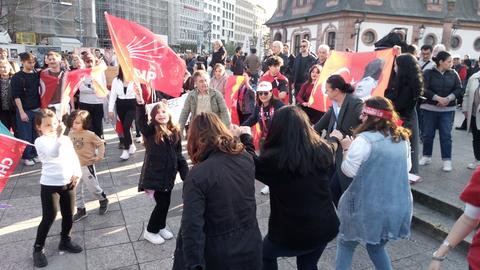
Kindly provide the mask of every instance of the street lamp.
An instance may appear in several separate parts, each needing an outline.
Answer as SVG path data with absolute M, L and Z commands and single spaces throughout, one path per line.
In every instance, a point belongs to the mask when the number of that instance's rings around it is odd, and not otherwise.
M 359 41 L 359 37 L 361 24 L 364 20 L 356 19 L 354 26 L 355 33 L 351 34 L 351 38 L 355 37 L 356 35 L 356 52 L 358 52 Z

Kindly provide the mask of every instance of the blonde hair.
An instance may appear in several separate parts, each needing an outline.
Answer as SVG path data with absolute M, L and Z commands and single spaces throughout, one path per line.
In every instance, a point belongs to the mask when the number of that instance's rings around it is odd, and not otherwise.
M 3 65 L 7 67 L 8 69 L 9 67 L 9 72 L 8 74 L 11 78 L 15 73 L 15 71 L 13 67 L 10 62 L 6 60 L 2 60 L 1 62 L 0 60 L 0 65 Z

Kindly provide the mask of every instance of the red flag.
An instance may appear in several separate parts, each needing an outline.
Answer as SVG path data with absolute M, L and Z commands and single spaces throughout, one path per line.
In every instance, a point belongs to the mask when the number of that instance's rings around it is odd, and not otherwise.
M 254 144 L 256 150 L 260 150 L 260 142 L 259 144 L 261 137 L 262 134 L 261 129 L 259 123 L 258 123 L 252 127 L 252 133 Z
M 229 109 L 231 117 L 231 123 L 236 125 L 240 125 L 239 120 L 237 109 L 238 96 L 238 92 L 241 86 L 244 82 L 246 77 L 242 76 L 230 76 L 227 80 L 225 88 L 225 96 L 224 94 L 226 104 L 228 109 Z
M 105 12 L 105 15 L 112 43 L 123 71 L 126 81 L 135 81 L 149 85 L 151 84 L 153 88 L 163 92 L 171 96 L 176 97 L 180 96 L 182 90 L 183 80 L 186 68 L 185 61 L 180 58 L 161 38 L 144 27 L 133 22 L 115 17 L 110 15 Z
M 41 99 L 41 108 L 47 108 L 50 103 L 50 102 L 54 95 L 58 85 L 60 82 L 59 77 L 50 75 L 49 71 L 50 70 L 46 69 L 40 72 L 40 88 L 39 88 Z
M 0 134 L 0 194 L 6 185 L 10 175 L 12 174 L 21 158 L 22 155 L 25 148 L 28 143 L 26 142 L 4 134 Z
M 326 112 L 331 105 L 331 101 L 328 98 L 325 91 L 325 83 L 329 76 L 336 74 L 340 75 L 355 88 L 354 94 L 364 100 L 370 96 L 383 96 L 385 90 L 388 84 L 394 60 L 394 56 L 398 54 L 398 49 L 387 49 L 378 51 L 357 53 L 334 51 L 327 60 L 319 78 L 316 82 L 309 100 L 310 107 L 322 112 Z

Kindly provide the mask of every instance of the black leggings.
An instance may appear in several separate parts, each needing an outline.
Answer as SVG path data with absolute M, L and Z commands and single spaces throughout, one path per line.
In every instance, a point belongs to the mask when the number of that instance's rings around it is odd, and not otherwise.
M 476 160 L 480 160 L 480 130 L 476 125 L 476 118 L 472 116 L 471 118 L 471 122 L 470 126 L 473 138 L 473 145 L 474 155 Z
M 94 132 L 98 137 L 103 138 L 103 119 L 104 115 L 103 104 L 94 104 L 82 103 L 83 102 L 79 103 L 79 107 L 81 110 L 85 110 L 89 112 L 91 121 L 91 124 L 89 130 Z
M 162 229 L 166 228 L 166 220 L 170 204 L 171 195 L 171 191 L 165 192 L 159 191 L 155 191 L 154 196 L 156 203 L 154 210 L 152 211 L 150 219 L 147 227 L 147 231 L 151 233 L 158 233 Z
M 136 111 L 136 99 L 118 99 L 117 97 L 116 104 L 116 110 L 124 131 L 123 143 L 125 148 L 123 149 L 128 150 L 132 142 L 132 138 L 130 129 L 132 125 L 133 120 L 135 119 Z
M 75 203 L 75 189 L 67 186 L 51 186 L 41 185 L 42 218 L 37 231 L 37 235 L 35 243 L 35 248 L 43 248 L 48 233 L 51 226 L 55 220 L 58 211 L 60 207 L 62 218 L 62 224 L 61 239 L 69 239 L 72 227 L 73 219 L 73 214 Z

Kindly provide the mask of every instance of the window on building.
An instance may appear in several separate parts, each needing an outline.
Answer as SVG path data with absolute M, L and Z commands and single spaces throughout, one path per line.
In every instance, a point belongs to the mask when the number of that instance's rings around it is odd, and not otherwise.
M 440 4 L 440 0 L 430 0 L 430 3 L 435 4 Z
M 328 32 L 327 35 L 327 44 L 331 49 L 335 49 L 336 36 L 336 32 Z
M 461 44 L 461 40 L 460 36 L 456 35 L 451 38 L 451 40 L 450 45 L 452 49 L 456 50 L 460 48 Z
M 298 34 L 294 36 L 294 53 L 295 55 L 299 53 L 300 51 L 301 36 Z
M 428 34 L 424 39 L 424 44 L 433 46 L 436 45 L 436 38 L 434 34 Z
M 363 43 L 368 46 L 373 45 L 373 44 L 376 40 L 377 36 L 374 30 L 368 30 L 364 31 L 361 37 Z
M 310 34 L 304 34 L 303 39 L 310 40 Z
M 474 42 L 474 47 L 475 51 L 480 51 L 480 37 L 478 37 Z
M 308 0 L 296 0 L 296 6 L 302 6 L 307 4 L 308 2 Z

